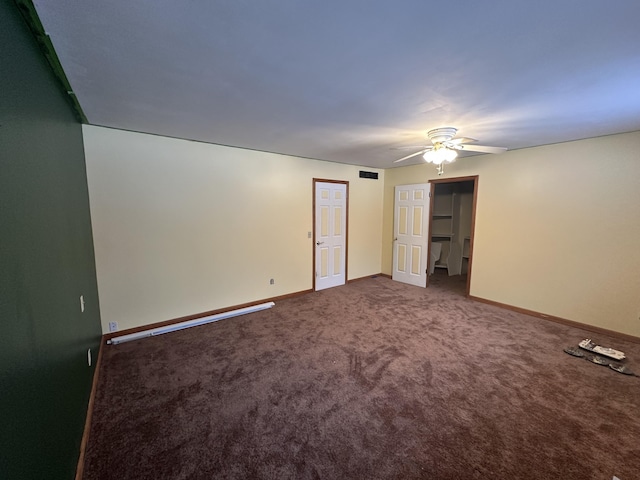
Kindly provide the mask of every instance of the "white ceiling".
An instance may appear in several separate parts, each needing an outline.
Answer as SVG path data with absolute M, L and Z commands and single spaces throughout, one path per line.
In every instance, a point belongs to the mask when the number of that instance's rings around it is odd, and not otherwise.
M 457 126 L 460 135 L 478 138 L 480 144 L 501 146 L 514 149 L 631 131 L 640 130 L 640 2 L 636 0 L 510 0 L 437 2 L 426 0 L 183 0 L 34 0 L 37 12 L 53 44 L 75 94 L 91 124 L 384 169 L 398 165 L 392 161 L 411 152 L 393 147 L 424 144 L 426 130 L 444 126 Z M 399 165 L 420 163 L 418 156 Z

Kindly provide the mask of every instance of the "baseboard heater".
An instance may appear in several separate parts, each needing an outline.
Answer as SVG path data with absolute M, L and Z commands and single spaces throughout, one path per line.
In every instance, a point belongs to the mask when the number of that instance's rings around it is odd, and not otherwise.
M 155 336 L 192 327 L 214 322 L 224 319 L 264 310 L 272 307 L 276 304 L 273 301 L 261 304 L 234 310 L 174 324 L 115 337 L 107 340 L 107 344 L 112 344 L 114 345 L 130 341 L 148 337 Z

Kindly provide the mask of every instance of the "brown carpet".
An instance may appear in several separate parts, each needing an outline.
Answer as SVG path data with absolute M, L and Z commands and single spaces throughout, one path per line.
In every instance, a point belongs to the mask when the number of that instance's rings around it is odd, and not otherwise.
M 441 277 L 426 290 L 378 277 L 278 302 L 272 309 L 195 328 L 115 346 L 105 345 L 85 466 L 85 479 L 578 479 L 640 479 L 640 380 L 565 354 L 562 349 L 585 338 L 625 351 L 631 366 L 640 369 L 640 346 L 472 301 L 460 295 L 461 276 L 452 280 Z

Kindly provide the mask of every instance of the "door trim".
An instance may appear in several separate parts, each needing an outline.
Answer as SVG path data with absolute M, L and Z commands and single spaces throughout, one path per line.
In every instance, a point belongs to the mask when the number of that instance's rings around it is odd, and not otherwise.
M 475 234 L 476 214 L 479 177 L 478 174 L 473 176 L 458 177 L 442 179 L 432 179 L 428 182 L 434 184 L 433 193 L 435 190 L 435 184 L 440 184 L 455 183 L 467 181 L 473 181 L 474 185 L 472 205 L 471 223 L 470 232 L 468 268 L 465 297 L 470 297 L 470 288 L 472 272 L 473 254 Z M 434 196 L 432 192 L 430 203 L 429 230 L 431 232 L 432 222 Z M 431 252 L 431 241 L 429 241 L 428 255 L 430 256 Z M 427 288 L 429 285 L 429 276 L 427 276 Z
M 345 285 L 349 282 L 348 273 L 348 254 L 349 250 L 348 246 L 349 238 L 349 181 L 327 179 L 313 178 L 312 183 L 312 236 L 311 240 L 312 256 L 312 290 L 316 292 L 316 250 L 315 246 L 316 230 L 316 187 L 317 183 L 325 183 L 344 184 L 346 189 L 345 236 Z

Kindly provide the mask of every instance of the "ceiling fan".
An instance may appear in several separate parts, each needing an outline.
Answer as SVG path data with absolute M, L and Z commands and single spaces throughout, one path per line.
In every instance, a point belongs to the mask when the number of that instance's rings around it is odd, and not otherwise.
M 452 163 L 458 155 L 458 151 L 467 151 L 498 154 L 506 151 L 507 149 L 502 147 L 498 147 L 469 144 L 477 141 L 476 139 L 465 137 L 454 138 L 458 129 L 451 127 L 443 127 L 430 130 L 426 134 L 433 144 L 429 146 L 403 147 L 401 148 L 421 148 L 423 149 L 394 161 L 394 164 L 422 154 L 424 159 L 429 163 L 437 165 L 438 175 L 442 175 L 444 171 L 443 167 L 445 163 Z

